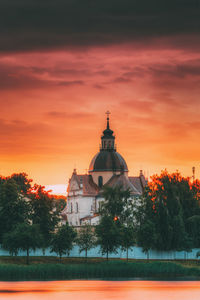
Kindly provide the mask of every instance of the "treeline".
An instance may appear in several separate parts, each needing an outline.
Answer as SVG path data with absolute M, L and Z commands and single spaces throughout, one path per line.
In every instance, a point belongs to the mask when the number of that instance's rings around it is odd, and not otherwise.
M 106 188 L 104 192 L 105 201 L 102 206 L 100 223 L 95 229 L 89 225 L 83 226 L 78 232 L 67 223 L 63 225 L 61 214 L 64 205 L 58 205 L 58 199 L 55 199 L 46 192 L 42 186 L 36 184 L 32 186 L 32 180 L 24 173 L 14 174 L 6 178 L 0 177 L 0 242 L 3 248 L 9 251 L 11 255 L 17 255 L 20 250 L 26 251 L 27 257 L 27 263 L 29 263 L 29 256 L 30 250 L 43 249 L 44 255 L 46 247 L 50 247 L 51 251 L 57 253 L 61 257 L 68 254 L 75 244 L 79 245 L 80 252 L 84 251 L 86 259 L 88 250 L 97 245 L 101 246 L 102 254 L 106 253 L 108 259 L 109 252 L 115 252 L 120 245 L 124 250 L 134 245 L 135 241 L 133 227 L 128 225 L 127 220 L 131 218 L 131 207 L 128 207 L 131 203 L 129 191 L 123 191 L 120 187 L 113 189 Z
M 198 180 L 191 182 L 190 178 L 183 178 L 179 172 L 170 174 L 165 170 L 159 175 L 154 175 L 144 191 L 143 196 L 131 200 L 130 190 L 125 191 L 120 187 L 112 188 L 108 187 L 104 189 L 104 193 L 105 201 L 102 206 L 100 223 L 95 229 L 96 243 L 100 245 L 102 252 L 108 256 L 110 252 L 114 252 L 121 248 L 126 251 L 128 260 L 128 250 L 135 245 L 141 246 L 149 259 L 149 250 L 174 251 L 183 251 L 188 252 L 195 248 L 200 248 L 200 181 Z M 200 255 L 200 250 L 196 255 Z
M 192 248 L 200 248 L 200 183 L 197 179 L 192 183 L 189 178 L 184 178 L 177 172 L 170 175 L 166 170 L 159 175 L 154 175 L 145 190 L 143 196 L 132 199 L 132 196 L 128 190 L 124 190 L 120 187 L 113 188 L 105 187 L 103 194 L 105 201 L 101 204 L 100 221 L 98 225 L 94 227 L 87 225 L 83 226 L 77 231 L 66 223 L 64 226 L 61 221 L 61 212 L 65 204 L 61 201 L 58 206 L 58 198 L 56 201 L 45 191 L 43 187 L 37 185 L 31 186 L 32 181 L 24 173 L 20 174 L 13 174 L 10 178 L 0 178 L 0 242 L 3 248 L 8 250 L 13 255 L 17 255 L 20 249 L 27 252 L 27 264 L 29 260 L 29 251 L 38 248 L 42 248 L 45 255 L 45 248 L 50 247 L 51 251 L 57 253 L 61 259 L 63 255 L 68 255 L 75 244 L 79 245 L 80 252 L 84 251 L 86 259 L 88 251 L 97 245 L 100 246 L 102 254 L 106 254 L 108 259 L 110 252 L 117 252 L 120 247 L 126 251 L 127 259 L 129 248 L 137 245 L 142 247 L 148 258 L 149 249 L 170 251 L 169 250 L 190 252 Z
M 45 253 L 45 248 L 49 247 L 52 239 L 52 236 L 60 225 L 61 219 L 61 212 L 66 204 L 66 200 L 61 197 L 58 199 L 45 191 L 43 186 L 36 184 L 32 185 L 32 181 L 26 173 L 21 173 L 17 174 L 14 174 L 8 177 L 0 177 L 0 243 L 4 249 L 6 249 L 13 255 L 17 255 L 20 249 L 27 252 L 27 261 L 28 263 L 30 249 L 42 248 Z
M 149 249 L 183 251 L 189 252 L 193 248 L 200 248 L 200 181 L 198 180 L 191 182 L 189 178 L 184 178 L 177 172 L 169 175 L 165 170 L 160 176 L 156 175 L 153 176 L 151 181 L 146 189 L 140 206 L 137 212 L 137 219 L 138 223 L 137 234 L 137 244 L 143 247 L 144 251 L 148 253 Z
M 188 252 L 195 248 L 200 248 L 200 181 L 198 180 L 191 182 L 190 178 L 184 178 L 178 172 L 171 174 L 164 170 L 160 175 L 154 175 L 145 190 L 143 196 L 133 201 L 130 200 L 130 191 L 123 191 L 120 187 L 115 189 L 109 188 L 105 189 L 104 195 L 106 200 L 103 206 L 102 217 L 99 225 L 96 230 L 103 252 L 115 251 L 120 246 L 126 249 L 128 258 L 128 249 L 135 244 L 142 247 L 148 258 L 150 249 L 166 251 L 183 251 Z M 107 244 L 103 245 L 102 237 L 107 238 Z

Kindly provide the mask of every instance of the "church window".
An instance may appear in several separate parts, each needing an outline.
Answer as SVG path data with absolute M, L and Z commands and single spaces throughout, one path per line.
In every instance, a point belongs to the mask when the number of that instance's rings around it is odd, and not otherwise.
M 103 178 L 104 177 L 100 176 L 98 178 L 98 186 L 101 188 L 103 185 Z
M 73 213 L 73 204 L 71 202 L 71 213 Z
M 111 141 L 109 141 L 109 148 L 111 148 Z
M 76 211 L 78 214 L 78 203 L 76 203 Z

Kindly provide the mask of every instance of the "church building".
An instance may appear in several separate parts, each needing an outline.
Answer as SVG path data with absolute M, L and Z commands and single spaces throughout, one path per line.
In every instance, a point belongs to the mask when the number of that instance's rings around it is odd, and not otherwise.
M 104 199 L 102 195 L 103 187 L 106 186 L 113 187 L 120 186 L 125 190 L 129 188 L 132 200 L 136 201 L 139 196 L 141 196 L 146 185 L 147 182 L 141 170 L 138 177 L 128 177 L 128 167 L 124 159 L 116 150 L 115 138 L 109 124 L 109 112 L 107 112 L 107 128 L 103 131 L 103 135 L 101 137 L 101 143 L 100 150 L 93 158 L 89 166 L 88 174 L 78 175 L 75 168 L 73 172 L 68 185 L 67 205 L 62 214 L 63 217 L 68 221 L 69 225 L 76 226 L 80 226 L 86 224 L 97 225 L 99 221 L 99 211 L 101 203 Z

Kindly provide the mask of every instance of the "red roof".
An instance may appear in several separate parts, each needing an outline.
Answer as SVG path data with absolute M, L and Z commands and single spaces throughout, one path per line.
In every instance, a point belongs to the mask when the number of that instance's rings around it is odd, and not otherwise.
M 147 184 L 147 180 L 145 179 L 144 175 L 141 175 L 137 177 L 128 177 L 123 173 L 124 174 L 117 175 L 113 175 L 107 183 L 106 185 L 107 185 L 111 187 L 122 186 L 123 190 L 129 189 L 132 195 L 141 195 L 143 192 L 144 188 Z M 70 181 L 74 180 L 77 182 L 78 186 L 78 191 L 79 189 L 83 191 L 83 196 L 97 196 L 99 193 L 100 189 L 94 182 L 91 175 L 86 174 L 82 175 L 78 175 L 74 172 Z M 68 187 L 68 193 L 70 188 L 70 187 L 70 183 Z
M 78 175 L 75 173 L 73 173 L 72 178 L 71 177 L 70 181 L 74 180 L 78 183 L 79 189 L 83 189 L 83 196 L 96 196 L 98 194 L 99 190 L 98 186 L 95 184 L 93 180 L 91 175 L 83 174 L 85 175 Z M 68 187 L 68 193 L 69 191 L 70 183 Z

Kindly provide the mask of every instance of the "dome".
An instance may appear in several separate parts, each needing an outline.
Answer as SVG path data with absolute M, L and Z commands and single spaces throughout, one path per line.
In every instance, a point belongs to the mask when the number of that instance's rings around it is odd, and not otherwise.
M 128 171 L 128 168 L 126 163 L 122 156 L 117 152 L 115 151 L 102 150 L 94 156 L 90 164 L 89 168 L 89 172 L 102 171 L 114 171 L 114 172 L 118 171 L 122 171 L 122 170 L 126 172 Z

